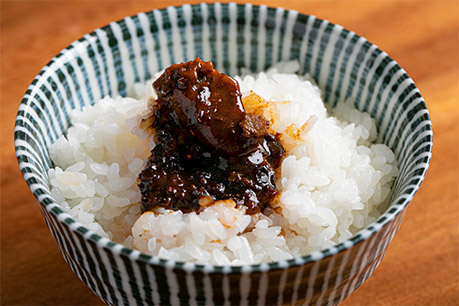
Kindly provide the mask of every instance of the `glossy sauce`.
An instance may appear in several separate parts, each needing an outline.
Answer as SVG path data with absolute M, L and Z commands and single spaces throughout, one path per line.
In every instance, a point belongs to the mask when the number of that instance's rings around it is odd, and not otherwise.
M 158 206 L 185 212 L 198 211 L 203 203 L 207 204 L 212 201 L 231 199 L 238 205 L 245 205 L 249 214 L 261 212 L 273 199 L 279 193 L 275 185 L 275 170 L 280 164 L 285 151 L 279 141 L 279 136 L 267 133 L 269 123 L 264 117 L 245 112 L 238 83 L 232 78 L 214 69 L 212 63 L 203 61 L 198 58 L 193 61 L 172 65 L 152 84 L 158 96 L 152 110 L 153 123 L 151 127 L 155 130 L 155 147 L 146 167 L 139 176 L 143 211 L 152 210 Z

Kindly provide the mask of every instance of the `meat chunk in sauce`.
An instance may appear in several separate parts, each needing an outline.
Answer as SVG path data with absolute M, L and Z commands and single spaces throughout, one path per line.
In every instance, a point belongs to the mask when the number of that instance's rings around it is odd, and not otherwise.
M 262 211 L 278 193 L 275 183 L 275 169 L 279 166 L 285 151 L 279 141 L 279 135 L 273 135 L 267 132 L 269 123 L 264 117 L 245 112 L 238 83 L 232 78 L 214 69 L 212 63 L 203 61 L 198 58 L 193 61 L 172 65 L 152 84 L 158 97 L 152 111 L 155 146 L 146 167 L 139 176 L 143 211 L 153 210 L 156 206 L 185 212 L 198 211 L 203 203 L 219 200 L 231 199 L 238 205 L 246 205 L 248 213 L 252 214 Z

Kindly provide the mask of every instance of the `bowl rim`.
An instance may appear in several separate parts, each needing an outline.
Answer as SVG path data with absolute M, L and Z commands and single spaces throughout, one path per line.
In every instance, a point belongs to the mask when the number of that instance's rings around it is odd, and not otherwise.
M 152 265 L 158 265 L 168 269 L 181 269 L 187 271 L 193 271 L 211 273 L 216 273 L 220 272 L 225 274 L 234 273 L 261 272 L 284 269 L 318 261 L 345 251 L 373 236 L 392 221 L 408 206 L 424 180 L 429 167 L 432 153 L 433 141 L 432 123 L 425 102 L 416 85 L 403 68 L 385 52 L 365 38 L 341 26 L 315 16 L 301 13 L 295 10 L 263 5 L 228 3 L 217 3 L 188 4 L 173 6 L 168 6 L 163 8 L 142 12 L 111 22 L 103 27 L 97 28 L 79 38 L 63 49 L 46 64 L 35 77 L 27 89 L 21 101 L 16 118 L 14 132 L 15 150 L 18 163 L 25 180 L 33 194 L 40 204 L 61 223 L 76 234 L 102 248 L 107 249 L 116 254 L 128 257 L 132 260 Z M 348 239 L 333 246 L 288 260 L 265 263 L 234 266 L 222 266 L 207 264 L 201 264 L 164 259 L 132 249 L 96 234 L 67 213 L 61 206 L 50 197 L 46 195 L 27 179 L 27 172 L 20 165 L 29 159 L 21 154 L 17 142 L 16 132 L 22 121 L 18 119 L 20 111 L 26 111 L 30 107 L 29 102 L 41 79 L 61 67 L 64 63 L 57 63 L 56 59 L 66 55 L 72 50 L 88 41 L 88 36 L 96 31 L 108 28 L 111 24 L 115 24 L 143 13 L 148 13 L 186 6 L 194 7 L 203 5 L 208 7 L 217 6 L 244 6 L 248 5 L 269 10 L 282 9 L 286 12 L 290 12 L 309 17 L 313 17 L 317 20 L 335 26 L 340 27 L 342 31 L 376 47 L 382 54 L 394 64 L 414 87 L 414 91 L 422 98 L 417 103 L 422 105 L 427 121 L 426 127 L 430 137 L 428 144 L 427 159 L 422 168 L 422 173 L 418 177 L 415 183 L 409 185 L 412 191 L 403 193 L 396 202 L 392 201 L 386 210 L 372 223 Z M 404 186 L 403 190 L 408 189 Z

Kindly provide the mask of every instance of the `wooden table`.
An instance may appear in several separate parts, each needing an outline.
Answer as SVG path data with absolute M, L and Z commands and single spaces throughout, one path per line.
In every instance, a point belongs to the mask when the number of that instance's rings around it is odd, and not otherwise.
M 394 58 L 416 82 L 425 99 L 431 115 L 434 131 L 434 151 L 430 169 L 422 187 L 409 207 L 406 218 L 380 266 L 369 280 L 345 301 L 342 305 L 459 305 L 459 277 L 458 144 L 458 1 L 309 1 L 295 0 L 283 1 L 252 1 L 273 6 L 279 5 L 338 23 L 370 40 Z M 64 47 L 91 30 L 128 15 L 170 5 L 179 5 L 181 1 L 43 1 L 9 1 L 1 0 L 1 243 L 1 304 L 20 305 L 64 305 L 101 304 L 97 297 L 73 274 L 62 258 L 53 239 L 44 223 L 34 198 L 23 180 L 16 161 L 13 144 L 13 127 L 17 108 L 28 85 L 43 66 Z

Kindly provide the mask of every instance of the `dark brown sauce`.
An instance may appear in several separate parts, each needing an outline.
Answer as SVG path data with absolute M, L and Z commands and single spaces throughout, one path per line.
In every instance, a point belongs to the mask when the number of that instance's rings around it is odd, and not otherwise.
M 267 133 L 269 123 L 264 117 L 245 112 L 238 83 L 232 78 L 214 69 L 212 63 L 203 61 L 198 58 L 193 61 L 172 65 L 154 82 L 153 86 L 158 96 L 152 110 L 153 122 L 151 126 L 155 131 L 154 139 L 156 144 L 146 167 L 139 176 L 142 199 L 142 210 L 147 211 L 159 207 L 187 212 L 197 211 L 201 208 L 200 199 L 224 200 L 231 199 L 238 205 L 245 205 L 249 214 L 260 212 L 267 206 L 279 192 L 275 185 L 275 170 L 280 164 L 285 151 L 279 141 L 279 136 Z

